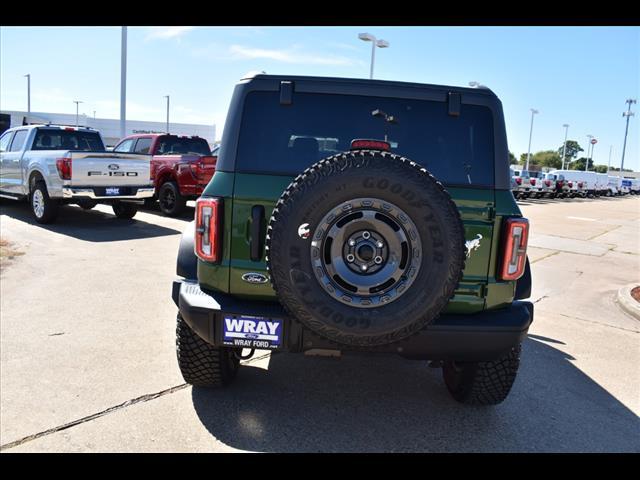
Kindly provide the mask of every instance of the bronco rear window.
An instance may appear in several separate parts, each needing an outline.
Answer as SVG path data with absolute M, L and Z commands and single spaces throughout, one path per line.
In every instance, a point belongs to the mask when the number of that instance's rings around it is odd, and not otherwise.
M 351 141 L 355 139 L 386 139 L 391 145 L 391 151 L 406 157 L 422 165 L 443 183 L 453 185 L 494 186 L 493 116 L 487 107 L 463 104 L 460 116 L 449 116 L 447 103 L 420 100 L 348 95 L 295 93 L 292 105 L 281 105 L 279 92 L 252 92 L 246 96 L 236 162 L 236 172 L 297 175 L 314 162 L 338 152 L 349 150 Z M 376 110 L 394 118 L 388 123 L 383 115 L 372 115 Z

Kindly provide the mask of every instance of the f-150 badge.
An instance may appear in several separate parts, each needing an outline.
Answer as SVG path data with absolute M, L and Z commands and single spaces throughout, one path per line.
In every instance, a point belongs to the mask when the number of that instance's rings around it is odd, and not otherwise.
M 469 258 L 472 252 L 480 248 L 480 240 L 484 237 L 480 234 L 477 234 L 476 238 L 471 240 L 466 240 L 465 245 L 467 250 L 466 257 Z

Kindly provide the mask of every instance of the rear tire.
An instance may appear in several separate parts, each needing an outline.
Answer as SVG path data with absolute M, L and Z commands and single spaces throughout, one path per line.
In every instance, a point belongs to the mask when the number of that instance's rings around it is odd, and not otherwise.
M 496 405 L 505 400 L 511 389 L 516 377 L 520 361 L 521 345 L 519 344 L 502 357 L 496 360 L 487 362 L 460 362 L 446 361 L 443 366 L 443 377 L 448 390 L 456 401 L 470 405 Z
M 145 199 L 143 205 L 145 209 L 154 209 L 156 205 L 157 199 L 155 196 L 150 198 Z
M 182 317 L 177 315 L 176 346 L 178 364 L 182 375 L 185 381 L 193 386 L 202 387 L 216 388 L 228 385 L 235 379 L 239 366 L 239 359 L 232 348 L 225 348 L 215 347 L 203 340 L 188 326 Z
M 180 193 L 177 183 L 173 181 L 169 181 L 162 184 L 158 193 L 158 199 L 161 211 L 167 216 L 174 217 L 180 215 L 185 210 L 186 204 L 186 198 L 180 194 Z
M 36 180 L 33 184 L 29 197 L 31 209 L 36 221 L 41 224 L 48 224 L 53 222 L 56 218 L 58 214 L 59 205 L 58 201 L 49 197 L 46 185 L 43 180 Z
M 136 204 L 124 202 L 118 202 L 112 205 L 114 213 L 117 218 L 124 219 L 132 219 L 136 214 L 138 210 L 138 206 Z
M 93 209 L 97 204 L 97 202 L 91 201 L 86 201 L 78 204 L 82 209 L 87 211 Z

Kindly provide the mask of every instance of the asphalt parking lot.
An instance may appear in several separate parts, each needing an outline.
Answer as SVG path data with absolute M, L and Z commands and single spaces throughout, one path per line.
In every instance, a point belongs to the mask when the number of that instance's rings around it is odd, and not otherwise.
M 519 376 L 507 401 L 495 407 L 465 407 L 454 402 L 445 390 L 439 369 L 428 368 L 426 363 L 390 357 L 344 355 L 341 359 L 287 354 L 262 355 L 247 362 L 234 385 L 226 390 L 211 391 L 185 386 L 176 364 L 174 348 L 175 306 L 170 298 L 171 282 L 175 275 L 175 257 L 182 229 L 193 216 L 192 208 L 180 219 L 169 219 L 153 211 L 141 211 L 133 221 L 116 220 L 108 207 L 100 206 L 88 213 L 74 206 L 64 207 L 55 226 L 39 226 L 32 219 L 27 205 L 0 199 L 0 232 L 21 254 L 2 266 L 0 277 L 0 448 L 3 452 L 60 451 L 313 452 L 353 451 L 420 452 L 484 451 L 640 452 L 640 322 L 619 309 L 614 299 L 620 286 L 640 281 L 640 196 L 618 198 L 555 200 L 527 200 L 519 203 L 533 231 L 529 243 L 536 317 L 524 346 Z

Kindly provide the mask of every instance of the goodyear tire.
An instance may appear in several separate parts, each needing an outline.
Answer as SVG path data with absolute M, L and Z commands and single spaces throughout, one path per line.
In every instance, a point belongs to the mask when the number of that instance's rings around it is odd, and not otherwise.
M 434 320 L 447 304 L 458 284 L 464 267 L 465 243 L 462 223 L 457 208 L 441 184 L 423 168 L 405 158 L 389 153 L 362 150 L 335 155 L 313 165 L 296 178 L 283 193 L 274 210 L 267 230 L 266 259 L 272 284 L 280 301 L 291 316 L 318 334 L 341 345 L 365 348 L 392 343 L 410 336 Z
M 235 379 L 239 366 L 239 358 L 234 349 L 214 347 L 198 336 L 178 314 L 176 332 L 176 349 L 178 364 L 184 380 L 191 385 L 201 387 L 220 387 L 228 385 Z
M 496 405 L 505 400 L 511 389 L 516 377 L 520 361 L 521 346 L 517 345 L 502 357 L 496 360 L 487 362 L 460 362 L 446 361 L 443 366 L 443 375 L 447 388 L 454 399 L 462 403 L 472 405 Z

